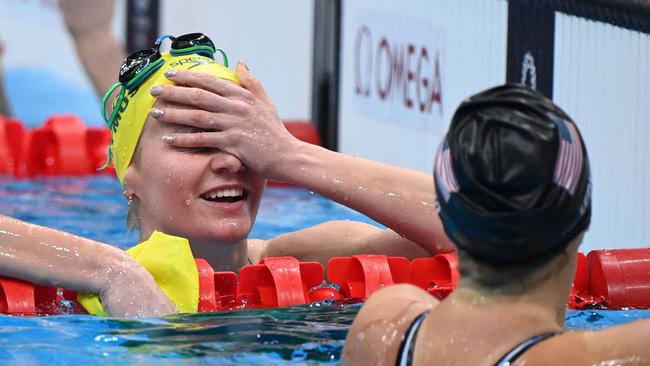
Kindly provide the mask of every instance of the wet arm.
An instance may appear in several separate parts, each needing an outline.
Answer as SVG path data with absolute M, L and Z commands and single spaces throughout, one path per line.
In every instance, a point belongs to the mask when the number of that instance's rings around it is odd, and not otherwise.
M 325 266 L 330 258 L 334 256 L 349 256 L 359 254 L 382 254 L 390 256 L 403 256 L 411 259 L 431 255 L 415 243 L 400 236 L 390 229 L 384 230 L 365 223 L 350 221 L 330 221 L 313 227 L 286 234 L 281 235 L 267 242 L 265 249 L 262 253 L 262 257 L 292 256 L 302 261 L 317 261 Z
M 614 364 L 611 360 L 616 360 L 615 364 L 635 365 L 646 365 L 650 364 L 650 350 L 648 346 L 650 343 L 650 319 L 647 319 L 609 328 L 605 330 L 592 332 L 587 332 L 584 337 L 584 343 L 588 353 L 595 356 L 590 360 L 595 364 Z
M 315 145 L 299 142 L 295 148 L 283 158 L 277 168 L 279 178 L 297 185 L 305 187 L 364 214 L 414 242 L 418 243 L 431 254 L 442 251 L 454 250 L 445 235 L 434 205 L 434 190 L 433 181 L 430 174 L 381 163 L 335 152 Z
M 270 147 L 268 155 L 273 158 L 262 170 L 275 179 L 286 181 L 307 188 L 366 215 L 412 241 L 419 244 L 430 253 L 453 250 L 453 246 L 447 239 L 435 208 L 435 191 L 431 174 L 386 164 L 336 152 L 314 145 L 303 142 L 289 135 L 283 127 L 272 103 L 259 80 L 252 75 L 248 69 L 240 64 L 237 68 L 237 75 L 242 85 L 249 93 L 242 96 L 252 98 L 246 119 L 254 131 L 269 131 L 269 135 L 276 138 L 275 144 L 267 143 L 265 147 Z M 255 134 L 247 134 L 248 140 L 255 141 Z M 257 142 L 263 142 L 260 138 Z
M 218 148 L 236 156 L 248 167 L 268 178 L 292 183 L 309 189 L 367 215 L 405 237 L 417 243 L 430 252 L 452 249 L 435 210 L 433 181 L 430 174 L 389 165 L 335 152 L 297 140 L 287 131 L 261 84 L 243 65 L 238 64 L 237 75 L 244 89 L 211 75 L 187 71 L 180 71 L 167 77 L 176 83 L 187 87 L 165 86 L 156 91 L 156 98 L 167 102 L 191 105 L 200 109 L 196 110 L 190 109 L 166 108 L 156 117 L 160 122 L 187 125 L 207 130 L 200 133 L 173 134 L 164 141 L 170 145 L 184 148 L 205 147 Z
M 650 364 L 650 351 L 647 346 L 650 342 L 650 320 L 642 320 L 612 327 L 603 330 L 593 331 L 569 331 L 542 342 L 524 353 L 521 359 L 522 364 L 531 365 L 544 365 L 557 364 L 559 354 L 566 364 L 577 365 L 621 365 L 638 366 Z
M 58 286 L 73 290 L 99 294 L 106 309 L 111 315 L 122 316 L 160 315 L 174 312 L 174 307 L 158 287 L 150 274 L 129 257 L 126 253 L 115 247 L 47 228 L 27 223 L 0 215 L 0 275 L 11 277 L 43 285 Z

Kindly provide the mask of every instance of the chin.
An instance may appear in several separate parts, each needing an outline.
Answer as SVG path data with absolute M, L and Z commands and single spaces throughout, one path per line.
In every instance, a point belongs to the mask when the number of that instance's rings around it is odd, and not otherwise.
M 243 240 L 247 238 L 252 228 L 251 225 L 238 224 L 236 225 L 220 225 L 214 228 L 208 232 L 204 235 L 207 240 L 222 243 L 232 243 L 237 242 Z

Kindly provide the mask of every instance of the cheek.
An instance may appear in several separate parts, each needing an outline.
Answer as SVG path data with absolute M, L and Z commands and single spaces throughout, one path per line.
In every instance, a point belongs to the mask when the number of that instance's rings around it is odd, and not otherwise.
M 252 186 L 255 187 L 254 191 L 251 196 L 252 200 L 252 208 L 256 211 L 260 204 L 261 199 L 264 191 L 266 187 L 267 180 L 260 176 L 256 176 L 253 180 Z
M 181 189 L 187 186 L 187 181 L 191 181 L 197 177 L 201 173 L 200 163 L 197 159 L 169 148 L 162 147 L 158 149 L 151 149 L 143 161 L 146 166 L 146 172 L 144 176 L 153 185 L 159 186 L 161 190 L 176 189 Z
M 144 196 L 148 199 L 152 210 L 164 211 L 168 211 L 172 212 L 182 210 L 185 205 L 185 202 L 191 198 L 189 187 L 190 188 L 192 184 L 192 179 L 191 170 L 186 166 L 180 166 L 162 163 L 150 166 L 147 170 L 146 180 L 147 184 L 144 188 L 145 192 Z M 153 212 L 154 215 L 159 216 L 165 215 L 169 216 L 170 214 L 166 212 Z

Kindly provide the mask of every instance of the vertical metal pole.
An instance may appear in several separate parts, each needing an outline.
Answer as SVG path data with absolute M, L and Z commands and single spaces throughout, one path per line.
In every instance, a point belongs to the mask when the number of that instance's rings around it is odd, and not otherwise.
M 3 72 L 2 68 L 2 64 L 0 64 L 0 115 L 9 116 L 11 116 L 11 112 L 8 101 L 5 91 L 4 84 L 4 79 L 2 73 Z
M 155 40 L 159 35 L 159 0 L 127 0 L 126 33 L 126 44 L 128 53 L 143 49 L 150 48 Z
M 539 91 L 548 97 L 552 99 L 553 85 L 554 38 L 554 29 L 555 11 L 549 8 L 509 1 L 508 15 L 507 73 L 507 82 L 523 83 Z
M 316 125 L 325 148 L 336 150 L 338 146 L 338 111 L 340 56 L 340 28 L 341 0 L 315 0 L 314 11 L 313 61 L 312 104 L 312 119 Z

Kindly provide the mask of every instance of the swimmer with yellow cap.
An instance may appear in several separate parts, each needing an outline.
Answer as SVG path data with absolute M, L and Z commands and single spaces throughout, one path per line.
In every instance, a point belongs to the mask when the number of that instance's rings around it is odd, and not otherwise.
M 102 99 L 102 113 L 112 133 L 112 143 L 110 149 L 110 157 L 113 162 L 118 179 L 123 183 L 125 170 L 130 164 L 148 115 L 156 100 L 148 91 L 155 85 L 172 85 L 173 83 L 164 76 L 164 70 L 189 70 L 213 74 L 217 77 L 239 83 L 238 79 L 232 71 L 227 68 L 228 62 L 224 52 L 215 48 L 210 39 L 199 32 L 178 37 L 173 37 L 166 35 L 159 37 L 154 49 L 135 52 L 127 57 L 123 63 L 120 72 L 120 81 L 112 86 L 104 95 Z M 110 117 L 106 118 L 105 107 L 107 100 L 114 91 L 121 87 Z M 170 53 L 161 53 L 157 49 L 165 38 L 173 38 L 172 49 Z M 224 59 L 224 65 L 218 64 L 213 55 L 216 50 L 220 52 Z
M 364 254 L 400 255 L 409 258 L 421 257 L 447 248 L 441 226 L 433 221 L 432 184 L 427 174 L 344 155 L 298 140 L 287 131 L 262 86 L 241 62 L 234 73 L 214 61 L 215 46 L 201 33 L 172 38 L 171 52 L 160 54 L 158 41 L 153 49 L 137 52 L 127 58 L 120 71 L 120 81 L 105 94 L 104 101 L 119 88 L 113 110 L 106 120 L 113 134 L 110 154 L 129 204 L 129 224 L 140 229 L 140 249 L 129 252 L 152 274 L 180 311 L 195 311 L 196 268 L 190 256 L 204 259 L 217 271 L 238 271 L 241 267 L 267 257 L 292 256 L 299 260 L 326 263 L 333 256 Z M 305 187 L 362 212 L 391 228 L 383 229 L 365 223 L 352 221 L 331 221 L 264 240 L 248 238 L 256 218 L 267 177 Z M 87 307 L 91 312 L 102 313 L 99 303 L 91 299 Z M 175 290 L 190 290 L 180 297 Z M 421 240 L 422 246 L 414 242 L 415 238 Z
M 0 261 L 0 274 L 88 293 L 100 293 L 101 301 L 94 295 L 80 295 L 90 313 L 122 316 L 167 314 L 174 311 L 195 312 L 198 300 L 198 276 L 193 257 L 203 258 L 217 271 L 238 271 L 243 266 L 267 257 L 293 256 L 302 261 L 318 261 L 325 265 L 331 256 L 362 254 L 400 255 L 412 259 L 449 248 L 439 222 L 434 219 L 433 186 L 428 174 L 352 157 L 299 141 L 287 131 L 264 88 L 243 63 L 238 63 L 235 74 L 214 61 L 214 51 L 219 52 L 202 33 L 176 37 L 163 36 L 152 49 L 136 52 L 127 58 L 120 71 L 120 82 L 112 86 L 103 98 L 104 105 L 117 90 L 113 111 L 105 117 L 113 135 L 109 153 L 129 203 L 129 215 L 140 232 L 140 244 L 125 253 L 115 247 L 47 228 L 36 230 L 28 224 L 0 219 L 0 251 L 11 251 L 12 255 Z M 255 221 L 267 177 L 302 186 L 371 217 L 389 229 L 353 221 L 331 221 L 264 240 L 247 238 Z M 105 55 L 107 50 L 96 47 L 117 42 L 75 42 L 84 65 L 97 70 L 98 53 Z M 173 39 L 170 53 L 159 53 L 160 42 L 167 38 Z M 106 84 L 96 73 L 90 72 L 96 86 Z
M 237 77 L 227 67 L 227 57 L 223 51 L 216 49 L 210 39 L 199 32 L 178 37 L 165 35 L 158 38 L 153 49 L 135 52 L 125 59 L 120 70 L 120 81 L 107 90 L 102 99 L 102 112 L 112 133 L 112 141 L 106 166 L 112 160 L 119 180 L 124 185 L 125 172 L 131 163 L 151 109 L 157 100 L 148 92 L 155 85 L 173 85 L 165 76 L 165 70 L 189 70 L 210 74 L 223 79 L 238 83 Z M 199 288 L 198 274 L 188 239 L 155 231 L 147 239 L 125 252 L 149 271 L 163 291 L 175 305 L 179 312 L 197 312 Z M 108 315 L 96 294 L 81 293 L 77 298 L 90 314 L 99 315 Z M 110 116 L 106 116 L 104 107 L 108 98 L 120 87 Z M 170 53 L 160 53 L 158 49 L 162 41 L 167 38 L 172 38 L 172 47 Z M 213 59 L 216 51 L 221 52 L 225 65 L 220 64 Z

